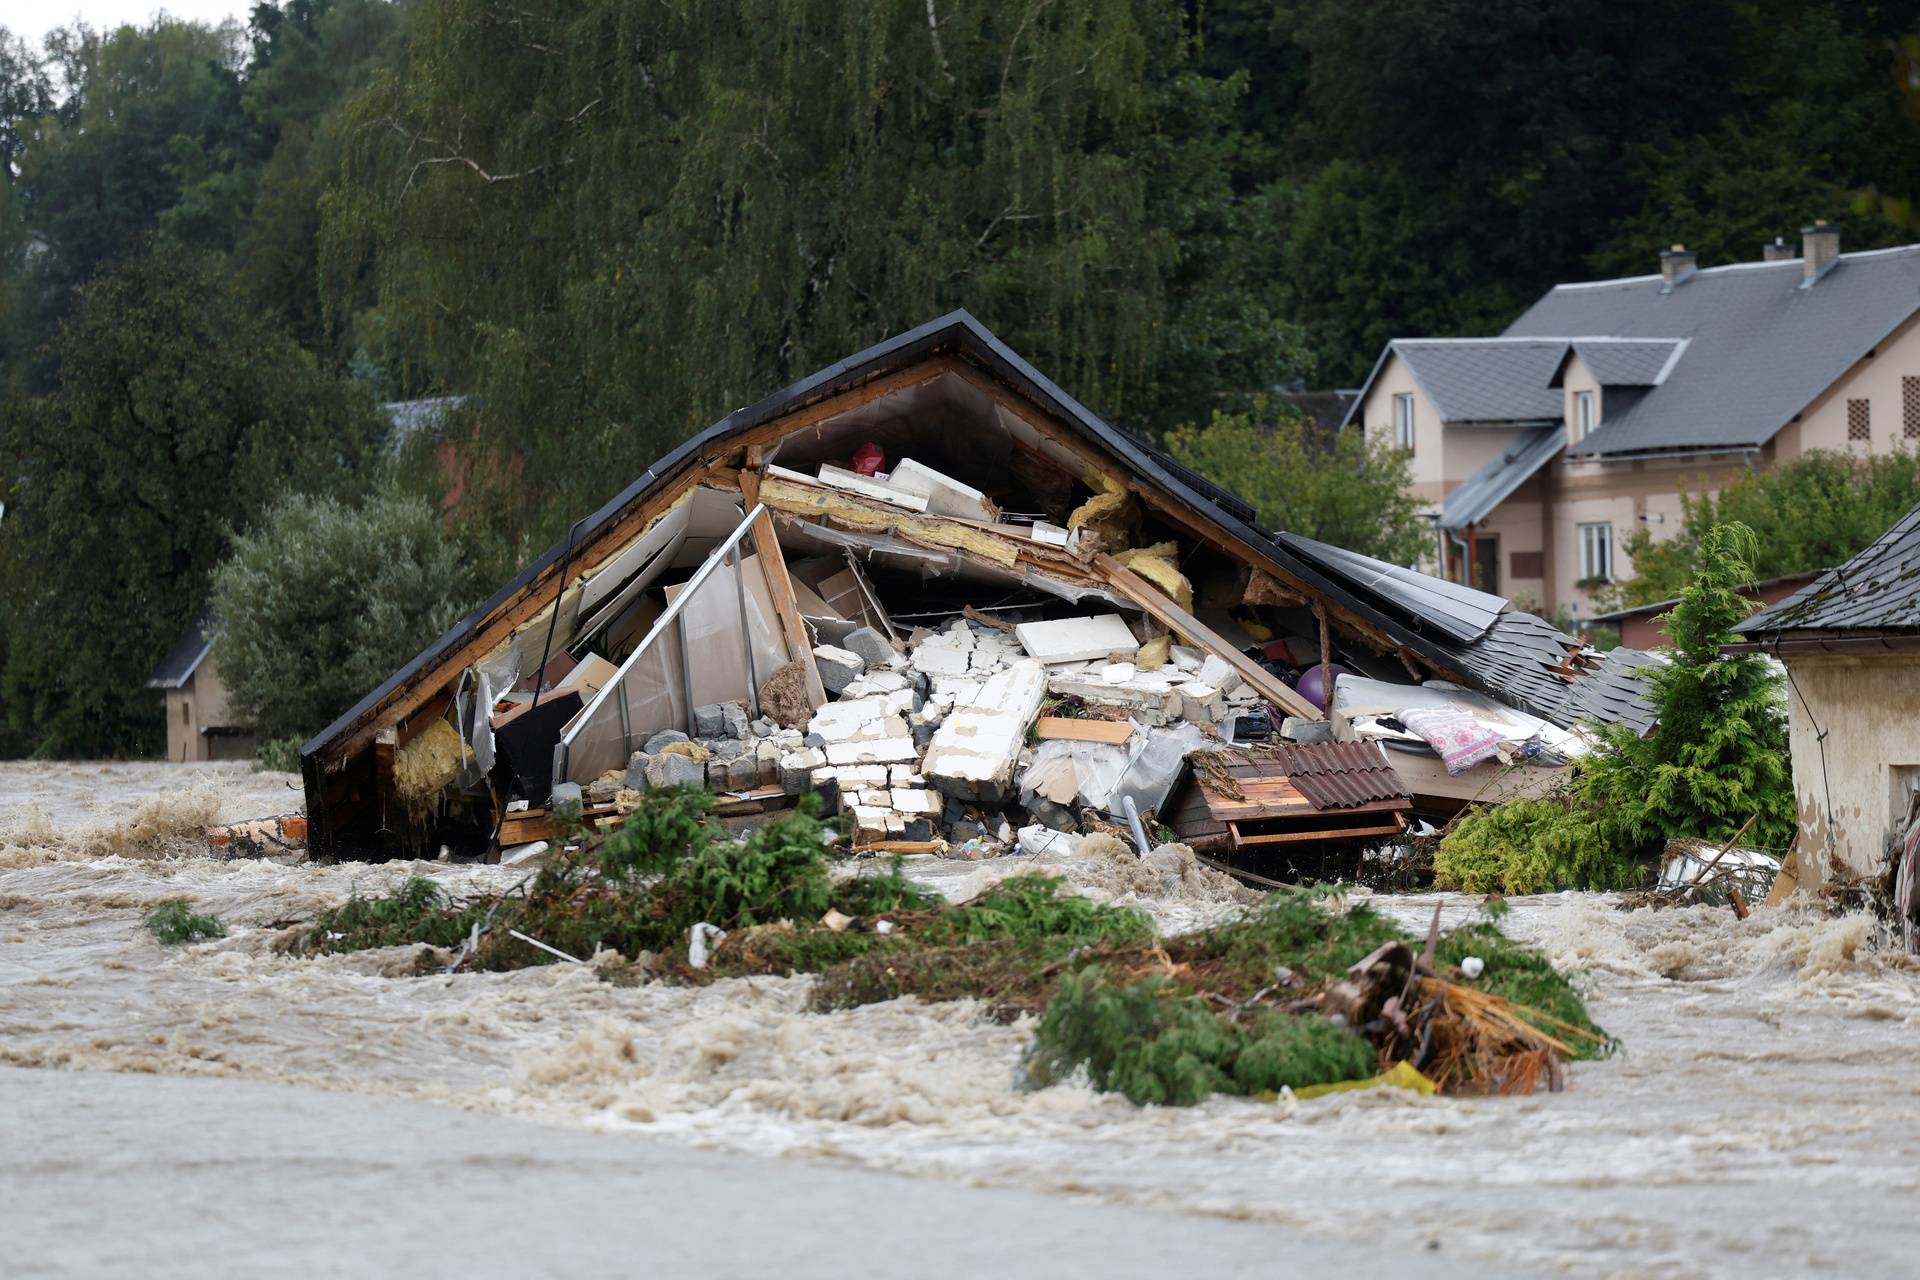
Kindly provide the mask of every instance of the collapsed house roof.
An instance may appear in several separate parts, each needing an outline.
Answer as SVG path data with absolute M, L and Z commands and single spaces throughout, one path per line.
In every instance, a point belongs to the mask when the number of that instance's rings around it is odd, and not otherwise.
M 1537 615 L 1513 609 L 1506 599 L 1283 532 L 1276 540 L 1317 561 L 1324 571 L 1378 597 L 1381 606 L 1401 612 L 1407 625 L 1438 635 L 1436 642 L 1448 651 L 1448 666 L 1464 675 L 1461 682 L 1565 729 L 1589 720 L 1630 723 L 1642 734 L 1652 728 L 1654 717 L 1636 672 L 1657 658 L 1634 650 L 1616 649 L 1603 657 Z
M 1406 669 L 1502 695 L 1505 676 L 1481 651 L 1500 631 L 1505 601 L 1316 544 L 1269 535 L 1254 526 L 1253 508 L 1148 444 L 1102 421 L 961 311 L 862 351 L 723 419 L 667 454 L 486 601 L 300 749 L 315 848 L 383 844 L 396 832 L 394 754 L 435 724 L 458 719 L 485 676 L 532 691 L 528 714 L 547 715 L 551 733 L 574 707 L 556 768 L 566 771 L 581 720 L 605 715 L 609 689 L 663 631 L 686 627 L 687 601 L 710 573 L 739 596 L 739 623 L 754 615 L 762 627 L 713 642 L 731 645 L 755 684 L 779 661 L 799 655 L 821 706 L 809 636 L 788 597 L 784 553 L 843 555 L 865 597 L 860 560 L 928 586 L 956 578 L 1046 592 L 1063 601 L 1097 600 L 1199 643 L 1289 713 L 1318 715 L 1312 704 L 1272 678 L 1211 625 L 1237 629 L 1217 600 L 1195 598 L 1192 614 L 1146 581 L 1156 573 L 1211 572 L 1198 597 L 1219 596 L 1224 569 L 1232 602 L 1307 618 L 1294 632 L 1305 639 L 1318 621 L 1321 659 L 1332 637 Z M 1166 561 L 1091 529 L 1057 527 L 1102 504 L 1127 512 L 1142 537 L 1169 539 Z M 656 596 L 649 623 L 632 629 L 620 667 L 602 659 L 589 677 L 585 650 L 604 643 L 649 590 Z M 857 445 L 907 464 L 928 462 L 910 482 L 898 470 L 887 484 L 842 465 L 858 458 Z M 707 566 L 659 600 L 656 579 L 668 564 L 690 568 L 704 556 Z M 690 716 L 696 692 L 684 671 L 659 704 Z M 540 705 L 549 681 L 577 681 L 578 701 L 561 708 Z M 1555 631 L 1559 666 L 1579 646 Z M 532 674 L 550 653 L 568 670 Z M 635 726 L 622 722 L 613 738 L 633 745 Z M 786 634 L 753 610 L 777 612 Z M 923 616 L 957 617 L 953 603 Z M 682 633 L 683 653 L 705 640 Z M 746 568 L 758 557 L 766 580 Z

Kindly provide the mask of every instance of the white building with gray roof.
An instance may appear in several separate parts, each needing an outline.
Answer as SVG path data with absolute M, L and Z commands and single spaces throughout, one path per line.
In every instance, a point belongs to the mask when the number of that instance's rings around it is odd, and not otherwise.
M 1715 490 L 1744 469 L 1787 461 L 1813 448 L 1867 454 L 1920 447 L 1920 245 L 1842 255 L 1838 228 L 1820 224 L 1803 230 L 1800 254 L 1776 242 L 1763 261 L 1703 268 L 1679 245 L 1659 255 L 1661 271 L 1644 276 L 1555 286 L 1496 338 L 1395 339 L 1383 352 L 1346 421 L 1411 452 L 1414 490 L 1429 503 L 1436 530 L 1432 563 L 1454 579 L 1532 603 L 1548 612 L 1561 605 L 1589 614 L 1594 590 L 1632 572 L 1624 543 L 1639 528 L 1660 540 L 1680 531 L 1681 494 Z

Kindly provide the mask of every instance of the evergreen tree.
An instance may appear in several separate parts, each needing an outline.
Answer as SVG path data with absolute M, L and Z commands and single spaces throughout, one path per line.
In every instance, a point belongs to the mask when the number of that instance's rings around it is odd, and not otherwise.
M 1795 831 L 1795 802 L 1788 752 L 1786 707 L 1782 679 L 1763 655 L 1722 653 L 1753 606 L 1739 590 L 1753 581 L 1750 563 L 1756 540 L 1743 524 L 1714 527 L 1701 541 L 1699 572 L 1678 605 L 1663 619 L 1673 643 L 1669 661 L 1650 670 L 1648 679 L 1660 719 L 1655 732 L 1643 738 L 1618 723 L 1602 729 L 1604 746 L 1585 765 L 1583 789 L 1603 825 L 1617 831 L 1620 843 L 1639 848 L 1684 835 L 1713 840 L 1729 838 L 1750 818 L 1757 818 L 1747 837 L 1759 846 L 1785 850 Z

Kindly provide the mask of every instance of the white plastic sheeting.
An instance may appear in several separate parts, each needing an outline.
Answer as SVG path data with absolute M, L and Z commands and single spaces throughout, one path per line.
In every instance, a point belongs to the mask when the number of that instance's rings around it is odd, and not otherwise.
M 769 518 L 758 506 L 714 550 L 685 583 L 667 589 L 668 607 L 615 675 L 563 735 L 556 757 L 556 778 L 584 783 L 626 765 L 630 754 L 655 732 L 668 728 L 691 731 L 692 707 L 717 702 L 740 702 L 755 710 L 759 686 L 772 672 L 794 659 L 771 601 L 762 564 L 749 550 L 752 522 Z

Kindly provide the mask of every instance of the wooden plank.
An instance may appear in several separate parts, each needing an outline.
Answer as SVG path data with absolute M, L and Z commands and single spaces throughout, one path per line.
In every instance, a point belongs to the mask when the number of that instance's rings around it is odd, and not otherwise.
M 764 574 L 770 600 L 778 617 L 790 654 L 802 664 L 809 704 L 816 708 L 826 704 L 826 694 L 813 656 L 810 636 L 797 604 L 792 583 L 770 514 L 763 509 L 749 531 Z
M 1263 834 L 1248 836 L 1233 830 L 1233 840 L 1236 848 L 1272 845 L 1340 841 L 1373 836 L 1398 834 L 1403 828 L 1396 820 L 1393 824 L 1362 827 L 1309 830 Z
M 1271 889 L 1298 889 L 1298 885 L 1267 878 L 1223 862 L 1196 854 L 1194 858 L 1197 862 L 1247 883 Z
M 1065 717 L 1043 716 L 1035 722 L 1035 731 L 1037 738 L 1044 739 L 1093 742 L 1118 745 L 1127 742 L 1134 732 L 1134 726 L 1128 721 L 1112 721 Z
M 911 841 L 898 840 L 896 841 L 881 841 L 855 846 L 852 852 L 877 852 L 903 854 L 931 854 L 943 851 L 948 847 L 944 840 Z
M 1316 720 L 1324 718 L 1322 711 L 1236 649 L 1150 583 L 1117 562 L 1110 554 L 1100 553 L 1093 558 L 1094 567 L 1107 582 L 1164 624 L 1226 660 L 1242 678 L 1262 696 L 1296 716 Z
M 1129 471 L 1124 484 L 1167 522 L 1252 568 L 1256 562 L 1284 588 L 1291 589 L 1310 599 L 1320 595 L 1324 589 L 1312 586 L 1282 565 L 1223 532 L 1184 503 Z M 1042 414 L 1024 410 L 1039 409 L 1024 393 L 960 359 L 950 360 L 954 372 L 999 402 L 1037 433 L 1080 458 L 1089 467 L 1109 475 L 1116 474 L 1091 453 L 1088 442 L 1075 431 Z M 1353 611 L 1336 603 L 1334 609 L 1342 626 L 1380 653 L 1391 653 L 1397 643 Z M 1436 668 L 1437 673 L 1456 680 L 1464 680 L 1464 673 Z

